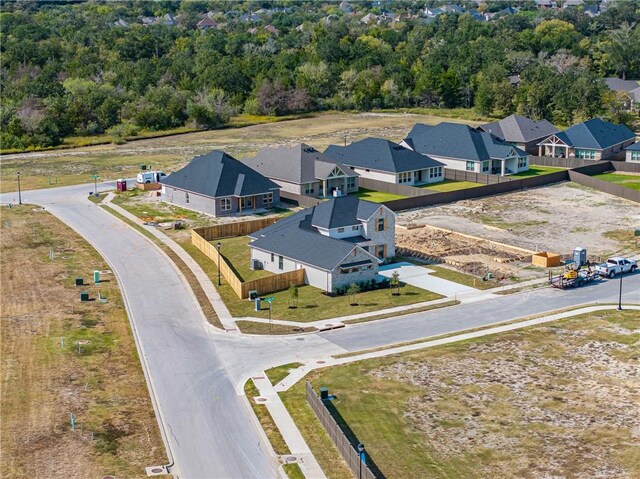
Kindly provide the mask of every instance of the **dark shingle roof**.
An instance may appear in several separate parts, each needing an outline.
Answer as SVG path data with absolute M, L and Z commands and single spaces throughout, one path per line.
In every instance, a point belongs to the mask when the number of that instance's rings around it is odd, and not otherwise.
M 300 184 L 314 182 L 320 179 L 325 179 L 333 171 L 336 166 L 340 167 L 347 176 L 360 176 L 343 165 L 339 164 L 308 145 L 302 143 L 292 147 L 265 148 L 259 151 L 256 157 L 242 160 L 245 164 L 269 178 Z
M 435 167 L 444 166 L 444 164 L 427 156 L 418 154 L 411 150 L 391 141 L 377 138 L 367 138 L 343 147 L 335 145 L 329 146 L 324 153 L 327 157 L 332 158 L 335 162 L 357 167 L 393 173 L 397 173 Z
M 333 270 L 355 248 L 361 249 L 351 241 L 333 238 L 320 234 L 317 228 L 333 228 L 359 224 L 358 219 L 368 219 L 381 205 L 360 200 L 355 197 L 339 197 L 316 206 L 296 213 L 256 232 L 249 235 L 254 240 L 249 246 L 281 255 L 324 270 Z
M 624 125 L 618 125 L 595 118 L 573 126 L 562 132 L 555 134 L 559 139 L 569 146 L 576 148 L 605 149 L 635 138 L 635 133 Z
M 475 129 L 467 125 L 445 122 L 433 126 L 417 123 L 412 129 L 404 141 L 417 152 L 430 155 L 474 161 L 481 161 L 493 159 L 502 159 L 508 157 L 513 150 L 520 157 L 529 155 L 525 151 L 489 133 Z
M 640 142 L 636 142 L 631 145 L 625 148 L 625 150 L 634 151 L 640 151 Z
M 186 166 L 165 178 L 161 183 L 191 192 L 213 197 L 238 196 L 246 196 L 267 193 L 275 189 L 280 189 L 280 186 L 222 151 L 215 150 L 207 154 L 196 157 Z
M 508 142 L 519 143 L 524 143 L 545 138 L 554 133 L 560 131 L 547 120 L 535 121 L 525 117 L 517 115 L 511 115 L 499 121 L 488 123 L 479 127 L 482 131 L 488 132 Z

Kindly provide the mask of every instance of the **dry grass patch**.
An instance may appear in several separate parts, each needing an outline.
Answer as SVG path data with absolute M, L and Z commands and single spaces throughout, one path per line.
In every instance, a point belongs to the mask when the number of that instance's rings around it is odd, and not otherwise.
M 48 213 L 24 206 L 2 210 L 1 259 L 2 396 L 1 465 L 3 477 L 100 477 L 110 474 L 120 477 L 145 477 L 144 466 L 166 463 L 164 449 L 126 314 L 114 275 L 104 275 L 105 282 L 76 288 L 74 280 L 77 275 L 89 282 L 94 269 L 107 270 L 107 264 L 84 240 Z M 88 291 L 93 299 L 101 292 L 109 301 L 79 302 L 79 291 Z M 78 427 L 74 432 L 70 425 L 70 413 L 74 413 Z M 78 341 L 88 341 L 81 348 L 78 353 Z M 50 260 L 51 247 L 55 253 L 55 260 Z

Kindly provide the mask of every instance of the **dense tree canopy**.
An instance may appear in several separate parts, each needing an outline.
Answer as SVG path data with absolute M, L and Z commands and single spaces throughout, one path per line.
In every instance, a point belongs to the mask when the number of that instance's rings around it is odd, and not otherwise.
M 138 129 L 162 130 L 188 124 L 207 129 L 221 126 L 236 112 L 276 115 L 320 109 L 360 109 L 408 107 L 473 107 L 483 114 L 498 116 L 516 112 L 566 125 L 596 115 L 625 120 L 602 79 L 607 76 L 640 79 L 640 3 L 635 0 L 615 2 L 599 15 L 592 18 L 578 8 L 538 12 L 532 1 L 513 1 L 521 10 L 515 15 L 500 15 L 491 21 L 477 21 L 469 14 L 445 14 L 426 21 L 417 2 L 353 3 L 354 15 L 341 11 L 337 2 L 300 2 L 284 0 L 277 2 L 244 1 L 127 2 L 3 2 L 0 17 L 1 145 L 3 149 L 56 145 L 66 136 L 109 132 L 119 137 Z M 366 24 L 360 20 L 367 13 L 382 14 L 384 10 L 409 16 L 400 20 Z M 506 7 L 504 2 L 486 2 L 480 10 L 494 13 Z M 216 27 L 202 30 L 196 26 L 208 12 Z M 511 75 L 521 75 L 517 88 L 508 81 Z

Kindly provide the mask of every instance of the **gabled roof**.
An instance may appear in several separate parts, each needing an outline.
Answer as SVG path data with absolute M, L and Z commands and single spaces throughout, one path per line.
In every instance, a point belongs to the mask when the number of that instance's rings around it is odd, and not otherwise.
M 577 124 L 561 132 L 555 134 L 556 137 L 568 146 L 576 148 L 605 149 L 635 138 L 635 133 L 624 125 L 618 125 L 595 118 L 582 123 Z
M 281 255 L 324 270 L 330 271 L 337 267 L 355 249 L 362 251 L 371 256 L 372 262 L 379 260 L 359 246 L 350 241 L 333 238 L 320 234 L 315 223 L 326 221 L 327 212 L 339 219 L 348 212 L 353 215 L 357 215 L 358 211 L 365 212 L 370 210 L 377 211 L 382 205 L 366 202 L 354 197 L 339 197 L 311 208 L 303 210 L 249 235 L 254 241 L 250 243 L 250 247 Z M 360 206 L 357 202 L 366 204 Z
M 364 221 L 368 220 L 377 210 L 381 208 L 381 205 L 374 203 L 360 200 L 356 197 L 350 196 L 344 196 L 335 198 L 314 207 L 311 222 L 312 226 L 317 228 L 328 229 L 357 225 Z
M 161 181 L 163 184 L 191 192 L 211 197 L 240 196 L 247 196 L 267 193 L 281 187 L 272 181 L 222 151 L 215 150 L 207 154 L 192 159 L 190 163 L 181 169 L 171 174 Z
M 545 138 L 554 133 L 560 131 L 547 120 L 535 121 L 525 117 L 517 115 L 511 115 L 497 122 L 488 123 L 479 127 L 483 131 L 488 132 L 508 142 L 519 143 L 524 143 Z
M 295 146 L 289 147 L 265 148 L 259 151 L 255 157 L 242 160 L 249 167 L 269 178 L 300 184 L 308 183 L 329 177 L 337 165 L 347 176 L 358 176 L 358 174 L 352 171 L 347 167 L 334 161 L 308 145 L 302 143 Z
M 394 142 L 378 138 L 367 138 L 345 146 L 331 145 L 325 150 L 324 154 L 338 163 L 361 168 L 393 173 L 397 173 L 441 166 L 445 164 L 427 156 L 419 154 Z
M 526 152 L 515 146 L 487 132 L 482 131 L 463 124 L 445 122 L 432 126 L 418 123 L 412 128 L 404 142 L 417 152 L 424 154 L 473 161 L 481 161 L 493 159 L 503 159 L 514 155 L 520 157 L 529 156 Z
M 636 142 L 631 145 L 625 148 L 625 150 L 632 151 L 640 151 L 640 142 Z
M 640 88 L 640 83 L 636 80 L 623 80 L 619 78 L 615 77 L 604 78 L 604 80 L 609 89 L 615 91 L 621 91 L 630 92 L 636 89 Z

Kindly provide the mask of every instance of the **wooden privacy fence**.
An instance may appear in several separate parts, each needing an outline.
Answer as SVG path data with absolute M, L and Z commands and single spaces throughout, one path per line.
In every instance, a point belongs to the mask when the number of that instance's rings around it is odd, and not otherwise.
M 518 179 L 508 176 L 493 175 L 450 169 L 445 169 L 445 180 L 466 181 L 483 184 L 492 184 L 510 182 Z
M 339 425 L 327 409 L 324 403 L 316 394 L 311 384 L 307 381 L 306 386 L 306 397 L 309 405 L 323 426 L 325 430 L 349 467 L 357 479 L 376 479 L 382 476 L 374 474 L 368 464 L 362 463 L 358 452 L 354 444 L 351 443 Z
M 629 188 L 593 177 L 575 170 L 570 170 L 569 174 L 571 181 L 610 194 L 629 200 L 640 203 L 640 191 Z
M 286 289 L 293 284 L 297 286 L 304 285 L 305 270 L 301 269 L 269 276 L 245 282 L 240 279 L 224 256 L 219 254 L 217 248 L 208 241 L 231 236 L 244 236 L 275 222 L 275 218 L 269 218 L 252 221 L 240 222 L 193 229 L 191 235 L 192 244 L 212 260 L 220 272 L 239 298 L 244 299 L 249 297 L 249 291 L 256 290 L 261 295 Z
M 301 195 L 286 191 L 282 190 L 280 192 L 280 197 L 281 201 L 305 208 L 316 206 L 326 200 L 319 198 L 309 196 Z

